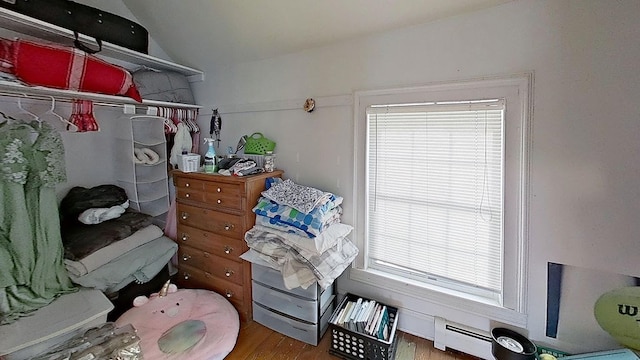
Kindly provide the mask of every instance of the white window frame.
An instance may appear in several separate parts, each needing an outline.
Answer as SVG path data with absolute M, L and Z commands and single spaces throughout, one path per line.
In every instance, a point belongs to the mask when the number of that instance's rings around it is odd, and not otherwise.
M 526 282 L 528 229 L 529 127 L 532 108 L 531 100 L 533 77 L 532 72 L 484 79 L 431 84 L 413 87 L 360 91 L 354 92 L 354 197 L 353 218 L 355 223 L 352 237 L 360 251 L 350 270 L 350 279 L 422 299 L 502 321 L 520 325 L 526 325 Z M 366 108 L 373 105 L 401 103 L 420 103 L 486 99 L 506 99 L 505 122 L 505 157 L 504 202 L 503 206 L 504 216 L 503 296 L 501 301 L 495 301 L 413 281 L 402 277 L 369 268 L 367 263 L 366 224 Z

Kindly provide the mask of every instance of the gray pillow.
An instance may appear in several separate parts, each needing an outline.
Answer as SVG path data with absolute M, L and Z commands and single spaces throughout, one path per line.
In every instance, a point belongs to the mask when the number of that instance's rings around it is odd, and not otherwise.
M 134 82 L 143 99 L 188 104 L 195 104 L 193 94 L 189 83 L 185 75 L 177 72 L 169 71 L 162 72 L 146 69 L 132 72 Z

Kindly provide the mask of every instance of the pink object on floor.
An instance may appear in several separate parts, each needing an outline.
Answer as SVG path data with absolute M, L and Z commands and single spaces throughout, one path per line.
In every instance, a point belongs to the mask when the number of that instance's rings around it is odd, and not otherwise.
M 234 348 L 239 330 L 239 320 L 237 311 L 226 298 L 212 291 L 197 289 L 181 289 L 176 291 L 174 287 L 165 296 L 152 295 L 150 299 L 138 298 L 133 302 L 137 305 L 124 313 L 115 323 L 118 327 L 130 324 L 134 326 L 141 340 L 141 348 L 145 359 L 194 359 L 211 360 L 224 359 Z

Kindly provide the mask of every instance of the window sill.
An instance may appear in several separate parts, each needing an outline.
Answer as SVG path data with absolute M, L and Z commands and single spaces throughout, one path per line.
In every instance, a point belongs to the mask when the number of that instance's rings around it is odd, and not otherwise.
M 402 278 L 398 276 L 384 273 L 374 270 L 367 270 L 352 268 L 350 270 L 350 279 L 364 283 L 369 285 L 394 291 L 401 294 L 419 298 L 443 306 L 464 312 L 490 319 L 521 327 L 526 327 L 527 319 L 526 314 L 509 309 L 503 307 L 486 299 L 469 295 L 462 295 L 453 291 L 447 293 L 444 289 L 429 288 L 423 285 L 419 285 L 414 281 Z

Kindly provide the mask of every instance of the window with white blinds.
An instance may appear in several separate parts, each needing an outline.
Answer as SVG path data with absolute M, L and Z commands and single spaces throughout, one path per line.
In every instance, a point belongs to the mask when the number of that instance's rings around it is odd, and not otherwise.
M 421 281 L 497 299 L 502 294 L 503 206 L 502 194 L 504 146 L 504 99 L 459 102 L 412 104 L 403 105 L 393 104 L 371 106 L 367 108 L 367 215 L 368 260 L 370 268 L 379 269 Z
M 532 73 L 509 76 L 403 88 L 357 91 L 354 96 L 354 239 L 360 250 L 350 272 L 350 279 L 381 289 L 390 290 L 492 318 L 518 322 L 525 318 L 528 197 L 528 137 Z M 431 314 L 444 317 L 449 314 Z

